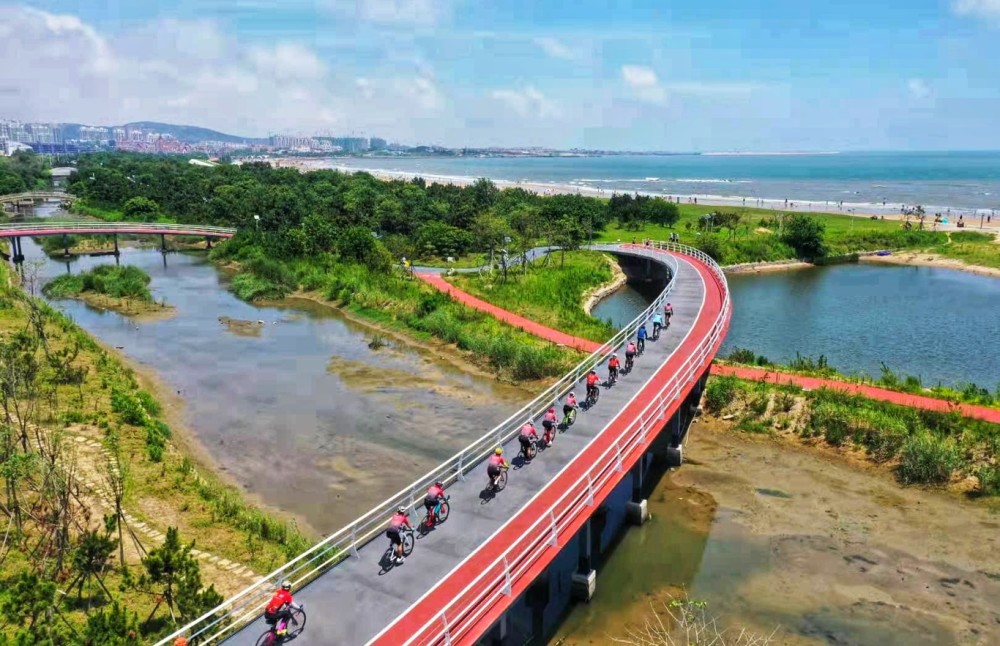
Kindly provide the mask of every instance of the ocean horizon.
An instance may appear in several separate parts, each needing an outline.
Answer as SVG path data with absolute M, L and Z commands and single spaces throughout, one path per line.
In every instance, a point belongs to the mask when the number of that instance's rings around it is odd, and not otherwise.
M 1000 211 L 1000 151 L 888 152 L 730 152 L 623 155 L 579 157 L 335 157 L 322 160 L 321 166 L 340 169 L 377 171 L 401 177 L 422 176 L 429 180 L 465 182 L 481 177 L 514 184 L 551 185 L 553 190 L 573 190 L 592 195 L 609 195 L 614 192 L 632 192 L 722 204 L 781 207 L 787 202 L 796 208 L 866 213 L 898 213 L 902 207 L 923 206 L 928 213 L 979 215 Z

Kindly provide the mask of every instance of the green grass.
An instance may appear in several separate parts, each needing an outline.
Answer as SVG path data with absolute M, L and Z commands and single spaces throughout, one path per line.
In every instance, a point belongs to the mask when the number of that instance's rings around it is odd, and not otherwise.
M 47 296 L 54 298 L 64 298 L 78 296 L 87 292 L 106 295 L 113 298 L 128 298 L 152 302 L 152 296 L 147 286 L 151 279 L 142 269 L 132 266 L 101 265 L 89 271 L 73 275 L 62 275 L 48 282 L 42 289 Z
M 958 260 L 971 265 L 1000 269 L 1000 244 L 993 243 L 992 239 L 969 237 L 969 234 L 975 234 L 975 232 L 952 233 L 952 243 L 935 248 L 934 251 L 946 257 Z
M 594 238 L 598 241 L 626 241 L 646 239 L 667 240 L 671 234 L 677 233 L 682 243 L 697 247 L 714 256 L 723 265 L 783 260 L 795 257 L 794 251 L 778 238 L 779 227 L 776 216 L 785 212 L 765 209 L 680 204 L 680 221 L 671 227 L 650 224 L 634 231 L 622 228 L 614 223 Z M 928 231 L 905 230 L 897 220 L 878 220 L 833 213 L 806 214 L 817 219 L 825 226 L 825 242 L 832 256 L 883 249 L 920 248 L 945 243 L 947 234 Z M 696 225 L 701 216 L 715 211 L 736 212 L 742 215 L 743 221 L 734 233 L 727 230 L 720 232 L 700 232 Z
M 602 343 L 617 331 L 607 322 L 588 315 L 583 311 L 582 304 L 585 293 L 611 280 L 613 276 L 607 255 L 589 251 L 566 252 L 564 263 L 559 253 L 553 254 L 546 265 L 543 261 L 535 261 L 526 274 L 516 271 L 510 272 L 505 283 L 499 272 L 487 277 L 477 274 L 455 275 L 447 279 L 457 287 L 499 307 L 570 335 Z

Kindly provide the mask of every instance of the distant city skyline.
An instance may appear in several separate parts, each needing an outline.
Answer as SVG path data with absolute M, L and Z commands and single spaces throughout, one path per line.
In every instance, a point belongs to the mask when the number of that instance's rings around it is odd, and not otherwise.
M 232 0 L 80 3 L 76 0 L 0 4 L 0 114 L 21 120 L 125 123 L 142 119 L 194 124 L 251 137 L 329 133 L 453 147 L 526 146 L 623 150 L 720 151 L 769 151 L 999 149 L 1000 140 L 1000 57 L 988 55 L 1000 35 L 1000 0 L 890 0 L 880 3 L 775 0 L 765 4 L 728 1 L 666 5 L 658 0 L 639 0 L 623 5 L 605 0 L 582 0 L 571 5 L 518 0 L 492 4 L 460 0 Z

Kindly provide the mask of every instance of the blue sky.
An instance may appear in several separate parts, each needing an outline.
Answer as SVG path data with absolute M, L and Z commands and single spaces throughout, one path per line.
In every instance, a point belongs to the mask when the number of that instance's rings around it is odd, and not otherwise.
M 426 0 L 56 0 L 0 5 L 0 117 L 104 123 L 148 119 L 207 126 L 238 134 L 321 133 L 378 135 L 403 142 L 454 145 L 510 145 L 658 150 L 1000 149 L 1000 0 L 768 1 L 666 2 Z

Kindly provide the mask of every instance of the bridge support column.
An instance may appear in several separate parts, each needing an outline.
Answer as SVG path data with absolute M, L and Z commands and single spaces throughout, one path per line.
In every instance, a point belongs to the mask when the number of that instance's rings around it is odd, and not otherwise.
M 580 543 L 578 565 L 577 571 L 571 576 L 571 596 L 577 600 L 589 602 L 592 598 L 596 590 L 596 571 L 593 567 L 593 530 L 592 519 L 588 519 L 579 532 L 579 539 Z
M 645 455 L 632 467 L 632 500 L 626 503 L 626 518 L 628 522 L 634 525 L 641 525 L 649 518 L 647 501 L 642 495 L 643 488 L 647 469 L 646 464 L 646 457 Z
M 164 253 L 166 252 L 165 235 L 161 233 L 161 252 Z
M 118 258 L 120 254 L 118 242 L 117 233 L 115 233 L 114 235 L 113 233 L 114 251 L 114 255 L 117 259 Z
M 20 237 L 12 237 L 12 259 L 15 264 L 19 264 L 23 262 L 24 258 L 22 250 L 21 241 Z
M 68 235 L 69 234 L 64 233 L 63 235 L 64 257 L 69 257 L 68 242 L 69 242 Z
M 205 238 L 206 242 L 206 249 L 211 251 L 212 247 L 212 241 L 211 237 L 206 236 Z

